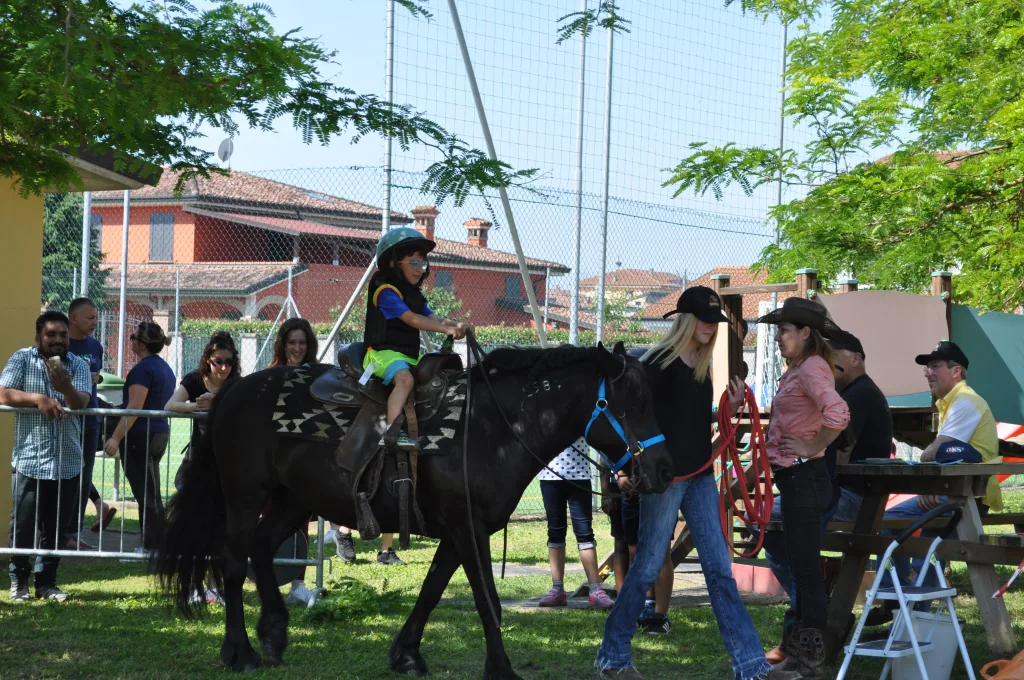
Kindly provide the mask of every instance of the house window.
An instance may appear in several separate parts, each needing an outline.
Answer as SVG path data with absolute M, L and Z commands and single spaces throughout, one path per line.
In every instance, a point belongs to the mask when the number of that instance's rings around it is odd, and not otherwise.
M 94 252 L 102 253 L 102 215 L 94 213 L 90 215 L 90 220 L 92 245 Z
M 174 250 L 174 215 L 169 213 L 153 213 L 150 217 L 149 261 L 160 262 L 173 262 Z
M 519 276 L 506 276 L 504 284 L 504 298 L 508 300 L 517 300 L 521 298 L 521 280 Z
M 291 261 L 293 256 L 293 237 L 289 235 L 278 232 L 266 232 L 268 240 L 268 261 L 275 262 Z
M 434 284 L 435 288 L 440 289 L 451 290 L 453 286 L 453 279 L 451 271 L 437 271 L 435 274 Z

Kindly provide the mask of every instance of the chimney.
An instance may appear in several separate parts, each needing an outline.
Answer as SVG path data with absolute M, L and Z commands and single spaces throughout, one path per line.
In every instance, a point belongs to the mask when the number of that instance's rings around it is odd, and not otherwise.
M 415 217 L 414 228 L 416 229 L 428 239 L 434 240 L 435 224 L 436 217 L 440 214 L 438 210 L 434 205 L 424 205 L 413 208 L 410 213 Z
M 487 248 L 488 230 L 492 227 L 492 223 L 480 218 L 472 218 L 465 222 L 468 234 L 467 241 L 469 245 Z

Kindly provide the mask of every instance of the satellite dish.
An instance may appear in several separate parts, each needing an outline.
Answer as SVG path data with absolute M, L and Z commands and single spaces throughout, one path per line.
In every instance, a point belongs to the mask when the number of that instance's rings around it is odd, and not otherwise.
M 228 162 L 233 153 L 234 145 L 231 138 L 224 139 L 219 146 L 217 153 L 218 158 L 223 162 Z

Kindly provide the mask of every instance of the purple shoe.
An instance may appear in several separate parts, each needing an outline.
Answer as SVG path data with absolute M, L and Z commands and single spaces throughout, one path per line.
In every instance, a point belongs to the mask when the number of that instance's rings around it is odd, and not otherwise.
M 614 606 L 614 602 L 603 589 L 599 588 L 592 592 L 588 595 L 589 605 L 590 609 L 610 609 Z
M 553 587 L 539 602 L 539 607 L 562 607 L 567 606 L 567 596 L 565 590 L 562 588 Z

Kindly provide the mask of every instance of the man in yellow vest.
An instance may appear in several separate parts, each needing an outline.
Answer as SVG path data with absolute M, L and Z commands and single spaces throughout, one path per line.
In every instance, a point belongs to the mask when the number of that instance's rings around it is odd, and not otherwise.
M 916 363 L 922 366 L 932 394 L 935 398 L 939 419 L 939 429 L 936 438 L 920 455 L 921 462 L 936 462 L 945 464 L 1001 462 L 996 424 L 988 404 L 966 383 L 969 359 L 955 343 L 942 340 L 931 353 L 916 356 Z M 885 518 L 915 518 L 945 502 L 946 496 L 917 496 L 886 510 Z M 996 476 L 991 476 L 988 482 L 985 494 L 978 502 L 979 513 L 983 516 L 991 510 L 1002 510 L 1001 492 Z M 891 620 L 893 608 L 889 602 L 869 614 L 868 625 L 877 625 Z M 910 565 L 906 559 L 896 558 L 894 562 L 902 585 L 910 585 Z M 916 573 L 923 569 L 923 559 L 915 558 L 912 564 Z M 937 585 L 937 580 L 933 580 L 934 572 L 930 570 L 925 585 Z

